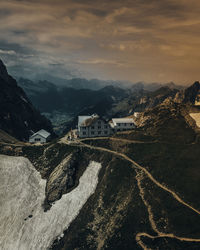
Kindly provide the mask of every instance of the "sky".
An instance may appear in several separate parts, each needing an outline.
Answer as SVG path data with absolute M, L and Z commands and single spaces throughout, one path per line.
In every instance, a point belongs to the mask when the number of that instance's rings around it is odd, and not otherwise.
M 124 80 L 134 82 L 142 81 L 149 82 L 167 82 L 172 81 L 178 84 L 190 84 L 200 79 L 200 71 L 199 67 L 200 57 L 200 1 L 196 0 L 81 0 L 6 0 L 0 0 L 0 57 L 8 67 L 10 73 L 20 76 L 31 77 L 38 74 L 49 74 L 63 78 L 77 77 L 96 78 L 106 80 Z

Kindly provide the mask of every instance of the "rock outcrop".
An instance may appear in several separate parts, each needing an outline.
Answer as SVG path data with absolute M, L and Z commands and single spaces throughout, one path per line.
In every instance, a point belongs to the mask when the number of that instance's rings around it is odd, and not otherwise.
M 62 194 L 67 192 L 69 189 L 73 187 L 75 183 L 75 179 L 74 177 L 76 170 L 75 166 L 76 160 L 76 156 L 75 154 L 71 154 L 63 160 L 53 171 L 50 175 L 47 181 L 46 193 L 47 197 L 47 203 L 51 203 L 61 198 Z
M 200 84 L 197 80 L 196 82 L 185 90 L 184 102 L 186 103 L 189 102 L 193 104 L 195 103 L 195 99 L 196 99 L 198 92 L 199 94 L 200 88 Z

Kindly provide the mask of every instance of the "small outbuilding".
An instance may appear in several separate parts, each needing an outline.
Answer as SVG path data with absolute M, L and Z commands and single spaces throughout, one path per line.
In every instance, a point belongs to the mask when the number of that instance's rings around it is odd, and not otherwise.
M 32 143 L 45 143 L 49 141 L 51 134 L 45 130 L 43 129 L 41 129 L 41 130 L 35 133 L 31 136 L 30 135 L 29 142 Z
M 111 126 L 115 132 L 121 131 L 125 131 L 130 130 L 134 128 L 135 128 L 134 120 L 131 118 L 113 118 L 111 122 L 110 123 Z

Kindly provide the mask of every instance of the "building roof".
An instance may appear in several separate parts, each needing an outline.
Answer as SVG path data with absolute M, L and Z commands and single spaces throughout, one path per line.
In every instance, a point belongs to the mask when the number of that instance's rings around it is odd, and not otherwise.
M 83 126 L 91 126 L 95 121 L 99 119 L 99 117 L 97 116 L 93 117 L 87 119 L 83 122 Z
M 92 125 L 95 121 L 99 119 L 99 116 L 97 115 L 93 115 L 89 116 L 79 116 L 78 119 L 78 126 L 88 126 Z
M 113 118 L 112 121 L 114 124 L 119 123 L 134 123 L 134 120 L 131 118 Z
M 41 130 L 33 134 L 30 138 L 35 137 L 37 135 L 39 135 L 46 139 L 47 138 L 50 136 L 50 133 L 43 129 L 41 129 Z

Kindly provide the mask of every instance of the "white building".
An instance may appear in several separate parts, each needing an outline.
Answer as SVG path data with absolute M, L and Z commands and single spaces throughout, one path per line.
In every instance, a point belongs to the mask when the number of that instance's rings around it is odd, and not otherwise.
M 78 119 L 78 135 L 80 138 L 93 137 L 108 136 L 112 134 L 113 133 L 112 128 L 111 128 L 109 123 L 97 115 L 93 115 L 91 116 L 79 116 Z
M 46 143 L 50 138 L 51 133 L 50 135 L 50 133 L 43 129 L 41 129 L 41 130 L 35 133 L 31 136 L 30 135 L 29 142 L 32 143 Z
M 112 128 L 115 132 L 122 131 L 130 130 L 134 128 L 135 128 L 134 120 L 131 118 L 113 118 L 111 122 L 110 123 L 110 124 Z

